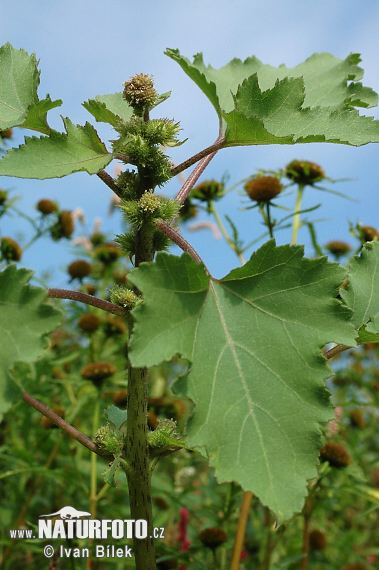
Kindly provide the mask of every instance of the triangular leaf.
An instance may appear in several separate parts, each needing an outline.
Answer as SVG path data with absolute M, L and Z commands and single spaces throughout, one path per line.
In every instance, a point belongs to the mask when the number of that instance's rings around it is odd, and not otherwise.
M 318 453 L 321 443 L 319 425 L 333 416 L 324 380 L 331 374 L 320 348 L 332 341 L 354 346 L 354 328 L 349 322 L 350 312 L 334 298 L 345 273 L 337 264 L 327 262 L 325 258 L 309 260 L 303 258 L 301 246 L 276 247 L 273 239 L 256 252 L 244 267 L 234 270 L 221 281 L 211 280 L 202 266 L 196 264 L 186 253 L 180 258 L 159 253 L 155 264 L 142 264 L 127 275 L 143 294 L 145 302 L 134 311 L 135 327 L 130 346 L 130 357 L 134 366 L 152 366 L 179 353 L 193 363 L 189 376 L 177 383 L 177 391 L 195 401 L 196 408 L 188 426 L 187 445 L 205 448 L 220 481 L 237 481 L 244 489 L 252 491 L 275 512 L 279 521 L 285 520 L 301 509 L 308 479 L 315 476 Z
M 62 105 L 62 101 L 60 100 L 52 101 L 49 94 L 48 94 L 45 99 L 40 101 L 36 104 L 32 103 L 28 110 L 27 117 L 23 123 L 18 126 L 40 132 L 44 134 L 50 134 L 51 130 L 47 122 L 47 115 L 48 111 L 54 108 L 58 107 Z
M 31 178 L 42 179 L 60 177 L 79 171 L 85 171 L 93 175 L 106 166 L 114 156 L 108 152 L 104 144 L 99 138 L 97 133 L 93 126 L 88 123 L 84 126 L 74 125 L 68 118 L 63 119 L 67 135 L 52 130 L 49 137 L 25 137 L 25 144 L 15 149 L 11 149 L 0 161 L 0 175 L 13 176 L 21 178 Z
M 126 410 L 122 410 L 116 406 L 112 405 L 108 406 L 104 411 L 104 413 L 107 419 L 114 425 L 117 430 L 120 430 L 121 427 L 126 420 L 127 418 L 127 412 Z
M 356 81 L 362 78 L 363 70 L 357 65 L 361 59 L 358 54 L 351 54 L 343 61 L 327 53 L 315 54 L 294 68 L 286 68 L 283 64 L 277 68 L 264 64 L 254 57 L 248 58 L 243 62 L 237 58 L 218 70 L 204 64 L 202 54 L 197 54 L 192 63 L 176 50 L 169 49 L 165 53 L 180 64 L 185 72 L 195 81 L 212 103 L 218 115 L 227 146 L 251 144 L 292 144 L 298 142 L 329 142 L 359 145 L 379 141 L 379 122 L 370 117 L 360 116 L 355 107 L 372 107 L 378 103 L 377 93 Z
M 8 43 L 0 48 L 0 131 L 10 127 L 20 126 L 46 134 L 50 134 L 50 128 L 47 123 L 47 111 L 61 105 L 62 100 L 51 101 L 49 94 L 44 100 L 39 101 L 37 93 L 40 79 L 35 54 L 29 55 L 22 49 L 18 50 Z
M 13 265 L 9 265 L 0 275 L 0 332 L 1 336 L 0 351 L 0 392 L 2 396 L 0 400 L 0 411 L 5 412 L 21 395 L 17 392 L 9 375 L 9 371 L 16 361 L 33 362 L 43 354 L 49 343 L 46 335 L 58 327 L 62 319 L 62 313 L 46 302 L 46 290 L 27 285 L 33 273 L 25 269 L 18 269 Z
M 38 103 L 37 90 L 39 83 L 39 74 L 35 54 L 29 55 L 23 49 L 17 50 L 9 42 L 0 48 L 0 130 L 2 130 L 19 125 L 25 120 L 30 105 Z
M 359 332 L 358 342 L 375 342 L 379 333 L 379 242 L 367 242 L 363 247 L 359 256 L 353 257 L 349 264 L 348 285 L 346 290 L 341 289 L 340 294 L 342 298 L 353 312 L 351 320 L 356 328 Z

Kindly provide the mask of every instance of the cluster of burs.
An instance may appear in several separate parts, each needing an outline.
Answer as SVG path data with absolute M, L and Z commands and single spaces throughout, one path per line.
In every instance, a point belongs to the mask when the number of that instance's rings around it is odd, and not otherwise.
M 135 254 L 137 232 L 144 227 L 144 233 L 150 236 L 154 251 L 159 251 L 168 247 L 170 241 L 155 225 L 155 220 L 170 221 L 178 214 L 180 206 L 176 201 L 154 194 L 154 189 L 163 185 L 172 177 L 171 170 L 173 165 L 164 152 L 164 147 L 173 147 L 182 144 L 176 137 L 179 130 L 179 124 L 166 118 L 162 119 L 150 119 L 149 114 L 151 109 L 166 99 L 170 94 L 160 95 L 155 91 L 152 78 L 144 74 L 139 74 L 124 83 L 124 98 L 133 110 L 133 114 L 129 120 L 120 122 L 116 129 L 120 136 L 117 140 L 113 141 L 113 151 L 127 163 L 136 167 L 132 169 L 127 169 L 120 174 L 117 180 L 117 184 L 121 191 L 121 200 L 120 207 L 129 226 L 129 231 L 122 235 L 118 236 L 118 242 L 127 255 L 132 259 Z

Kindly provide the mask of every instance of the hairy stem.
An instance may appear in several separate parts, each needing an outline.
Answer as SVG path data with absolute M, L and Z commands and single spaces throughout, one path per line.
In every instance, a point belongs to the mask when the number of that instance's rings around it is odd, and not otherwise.
M 95 442 L 79 431 L 49 408 L 37 400 L 32 396 L 26 392 L 23 392 L 22 399 L 42 414 L 48 418 L 56 425 L 59 427 L 69 435 L 94 453 L 108 460 L 108 461 L 114 457 L 101 451 Z
M 172 168 L 171 172 L 173 176 L 177 175 L 191 166 L 200 160 L 211 155 L 213 155 L 224 146 L 225 141 L 224 136 L 220 135 L 213 144 L 194 155 L 180 164 Z
M 197 165 L 187 179 L 175 198 L 182 205 L 188 196 L 191 190 L 206 167 L 216 154 L 219 149 L 223 147 L 224 140 L 223 136 L 219 136 L 215 143 L 197 155 L 194 155 L 198 158 L 183 168 L 181 168 L 183 164 L 186 164 L 188 161 L 178 166 L 173 169 L 172 173 L 177 174 L 183 170 L 196 162 L 201 158 L 200 162 Z
M 243 495 L 239 518 L 234 543 L 231 563 L 230 570 L 238 570 L 245 534 L 248 517 L 251 504 L 253 498 L 253 494 L 247 490 Z
M 53 298 L 58 298 L 78 301 L 101 309 L 108 312 L 118 315 L 125 315 L 125 309 L 121 307 L 110 302 L 79 291 L 74 291 L 61 289 L 51 288 L 47 290 L 48 297 Z
M 323 353 L 324 357 L 328 360 L 332 358 L 338 354 L 351 348 L 353 348 L 345 345 L 339 344 L 335 346 L 328 350 Z
M 97 174 L 98 177 L 120 198 L 122 198 L 122 191 L 121 189 L 117 184 L 116 180 L 109 174 L 104 170 L 100 170 Z
M 193 259 L 199 264 L 203 264 L 208 274 L 209 273 L 203 261 L 196 251 L 175 229 L 164 221 L 157 221 L 156 224 L 157 227 L 184 251 L 190 254 Z

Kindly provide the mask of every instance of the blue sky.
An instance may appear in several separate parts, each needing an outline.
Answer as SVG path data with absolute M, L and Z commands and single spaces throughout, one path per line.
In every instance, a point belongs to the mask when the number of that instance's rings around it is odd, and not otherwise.
M 207 99 L 175 63 L 162 53 L 168 47 L 177 48 L 189 58 L 201 51 L 207 64 L 218 68 L 234 57 L 244 59 L 253 54 L 266 63 L 291 67 L 303 61 L 315 52 L 329 52 L 342 59 L 352 52 L 360 53 L 365 74 L 362 82 L 379 92 L 379 45 L 377 32 L 379 23 L 379 2 L 358 2 L 354 0 L 322 0 L 310 3 L 298 0 L 277 1 L 171 0 L 129 2 L 118 0 L 37 0 L 14 0 L 0 7 L 1 44 L 10 41 L 15 47 L 36 53 L 40 61 L 41 74 L 40 97 L 50 92 L 52 99 L 62 98 L 63 106 L 50 112 L 50 125 L 62 131 L 61 114 L 80 124 L 93 119 L 80 104 L 93 96 L 122 90 L 122 82 L 137 72 L 153 74 L 158 92 L 172 91 L 171 97 L 157 109 L 158 116 L 173 118 L 181 124 L 181 136 L 189 139 L 184 145 L 172 150 L 171 157 L 177 163 L 212 143 L 217 135 L 217 117 Z M 296 158 L 318 162 L 332 179 L 349 178 L 354 179 L 332 187 L 358 200 L 353 202 L 311 189 L 305 195 L 304 208 L 322 202 L 322 206 L 312 218 L 330 218 L 316 226 L 321 244 L 333 239 L 342 239 L 354 244 L 348 230 L 348 220 L 378 227 L 379 193 L 377 177 L 378 147 L 373 144 L 358 148 L 331 144 L 306 144 L 308 145 L 233 148 L 220 151 L 201 180 L 219 178 L 228 171 L 231 185 L 254 173 L 258 168 L 277 169 Z M 0 186 L 22 197 L 18 205 L 31 215 L 39 198 L 51 197 L 67 209 L 81 208 L 86 212 L 87 226 L 90 230 L 96 217 L 101 217 L 103 230 L 112 233 L 120 232 L 120 214 L 106 216 L 111 193 L 95 176 L 79 173 L 57 180 L 36 181 L 0 178 Z M 22 265 L 41 271 L 52 270 L 51 286 L 63 286 L 66 282 L 65 267 L 74 257 L 74 250 L 63 243 L 52 244 L 47 239 L 25 253 Z M 222 241 L 215 241 L 208 230 L 185 233 L 216 277 L 220 277 L 239 264 L 238 260 Z M 220 205 L 220 213 L 227 213 L 241 226 L 241 234 L 249 241 L 263 232 L 256 211 L 241 212 L 242 198 L 234 191 Z M 28 235 L 20 236 L 26 224 L 15 217 L 2 224 L 1 235 L 17 236 L 25 242 Z M 104 142 L 113 136 L 112 131 L 103 124 L 96 126 Z M 303 228 L 298 241 L 305 244 L 307 253 L 312 255 L 307 232 Z M 180 187 L 179 179 L 173 179 L 165 193 L 173 196 Z M 278 244 L 290 241 L 290 233 L 278 233 Z M 285 203 L 289 208 L 296 198 L 292 194 Z M 367 113 L 379 118 L 378 109 L 370 109 Z M 20 130 L 15 139 L 20 144 L 24 134 Z M 85 231 L 79 227 L 75 236 Z M 113 173 L 113 164 L 107 169 Z

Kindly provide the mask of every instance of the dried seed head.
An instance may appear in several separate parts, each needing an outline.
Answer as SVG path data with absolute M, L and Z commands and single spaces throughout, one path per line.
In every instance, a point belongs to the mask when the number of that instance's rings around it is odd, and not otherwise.
M 6 203 L 8 196 L 8 192 L 3 190 L 0 190 L 0 206 L 4 205 Z
M 360 410 L 358 409 L 352 409 L 350 413 L 350 422 L 352 426 L 358 428 L 362 429 L 365 427 L 366 423 L 364 419 Z
M 45 416 L 43 416 L 41 420 L 41 427 L 45 429 L 53 429 L 59 427 L 57 426 L 56 426 L 52 420 Z M 65 413 L 65 409 L 61 407 L 56 407 L 52 408 L 52 411 L 62 418 L 64 418 Z
M 202 542 L 204 546 L 209 548 L 213 550 L 220 546 L 228 540 L 228 536 L 226 532 L 222 528 L 214 527 L 209 527 L 200 532 L 199 537 L 200 541 Z
M 98 329 L 100 325 L 100 318 L 96 315 L 92 313 L 85 313 L 79 318 L 78 323 L 79 328 L 83 330 L 84 332 L 91 333 Z
M 374 227 L 368 226 L 362 226 L 360 229 L 363 238 L 365 242 L 370 241 L 379 240 L 379 233 Z
M 310 532 L 309 537 L 309 545 L 311 550 L 316 551 L 320 551 L 325 549 L 327 544 L 327 540 L 325 535 L 322 531 L 315 529 Z
M 47 215 L 57 210 L 57 205 L 52 201 L 48 199 L 42 199 L 37 203 L 36 207 L 43 215 Z
M 128 400 L 128 393 L 126 389 L 121 389 L 116 392 L 113 397 L 113 403 L 118 406 L 122 407 L 126 407 Z
M 244 187 L 251 200 L 259 202 L 268 202 L 276 196 L 281 192 L 283 187 L 279 180 L 274 176 L 257 176 L 246 183 Z
M 117 260 L 117 259 L 123 255 L 122 251 L 118 245 L 112 242 L 104 243 L 98 246 L 95 251 L 95 257 L 100 261 L 106 265 L 110 264 Z
M 58 240 L 62 238 L 67 238 L 67 239 L 71 236 L 74 231 L 74 222 L 71 211 L 64 210 L 59 213 L 58 220 L 51 228 L 51 235 L 54 240 Z
M 81 280 L 82 279 L 90 274 L 92 269 L 91 264 L 84 260 L 79 260 L 72 262 L 68 267 L 68 272 L 73 280 L 74 279 L 76 278 Z
M 326 443 L 323 448 L 320 449 L 320 456 L 323 461 L 328 461 L 332 467 L 341 468 L 345 468 L 351 463 L 351 459 L 349 455 L 345 449 L 341 445 L 337 444 L 330 443 Z
M 306 185 L 311 185 L 325 178 L 325 173 L 321 166 L 315 163 L 308 161 L 304 161 L 294 160 L 287 165 L 285 171 L 285 175 L 291 180 L 299 184 Z
M 343 256 L 344 255 L 351 251 L 351 247 L 347 243 L 342 241 L 335 240 L 327 243 L 325 247 L 328 251 L 337 257 Z
M 116 372 L 116 368 L 113 364 L 106 362 L 96 362 L 94 363 L 90 363 L 83 367 L 80 373 L 83 378 L 90 380 L 97 386 L 101 386 L 102 382 L 106 379 L 110 377 Z
M 10 261 L 19 261 L 22 256 L 22 250 L 20 246 L 16 241 L 9 237 L 2 237 L 0 244 L 0 250 L 2 255 L 5 260 Z
M 95 232 L 90 236 L 90 240 L 93 246 L 99 246 L 99 245 L 104 243 L 104 241 L 105 235 L 100 232 Z
M 216 200 L 222 197 L 224 193 L 224 185 L 214 180 L 209 181 L 205 181 L 199 184 L 193 188 L 190 194 L 190 198 L 195 198 L 201 201 L 210 203 L 212 200 Z
M 91 283 L 88 283 L 83 286 L 84 292 L 85 292 L 90 295 L 94 295 L 96 291 L 96 287 L 95 285 Z
M 188 196 L 182 205 L 179 211 L 179 214 L 180 220 L 184 222 L 197 216 L 198 212 L 198 208 L 192 203 L 190 198 Z
M 116 335 L 125 334 L 127 330 L 124 320 L 120 317 L 114 317 L 108 316 L 110 317 L 105 317 L 104 322 L 104 328 L 106 336 L 110 337 Z
M 136 111 L 140 112 L 147 108 L 148 109 L 152 108 L 157 99 L 158 95 L 154 87 L 152 76 L 142 73 L 134 76 L 128 81 L 124 82 L 124 86 L 123 97 L 131 106 Z

